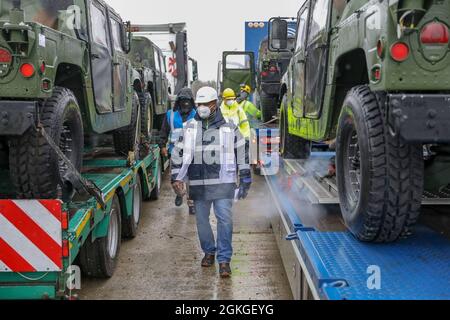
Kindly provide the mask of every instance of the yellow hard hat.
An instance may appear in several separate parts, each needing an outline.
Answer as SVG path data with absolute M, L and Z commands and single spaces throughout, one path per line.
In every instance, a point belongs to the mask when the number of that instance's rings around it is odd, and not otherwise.
M 224 100 L 236 99 L 236 95 L 233 89 L 229 88 L 228 88 L 224 90 L 222 96 Z
M 242 85 L 241 86 L 241 91 L 244 91 L 248 93 L 249 95 L 251 92 L 251 87 L 248 85 L 244 84 Z

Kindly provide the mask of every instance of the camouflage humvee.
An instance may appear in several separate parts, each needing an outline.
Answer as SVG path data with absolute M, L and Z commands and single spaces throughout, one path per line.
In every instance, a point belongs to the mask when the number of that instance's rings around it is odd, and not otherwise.
M 450 1 L 434 0 L 305 0 L 298 13 L 297 39 L 293 57 L 282 84 L 281 127 L 281 152 L 284 157 L 307 158 L 310 152 L 310 141 L 336 140 L 336 157 L 337 183 L 341 209 L 345 222 L 356 237 L 363 241 L 390 242 L 409 235 L 420 214 L 422 199 L 445 196 L 450 182 L 449 152 L 450 134 L 450 49 L 449 38 L 450 16 Z M 287 21 L 275 18 L 272 30 L 273 47 L 287 48 Z
M 81 168 L 85 135 L 113 133 L 116 152 L 125 155 L 135 146 L 139 102 L 132 85 L 133 70 L 127 56 L 130 45 L 127 29 L 118 14 L 101 0 L 23 0 L 0 0 L 0 164 L 3 170 L 8 170 L 19 197 L 32 198 L 53 198 L 57 196 L 58 185 L 66 192 L 71 192 L 71 182 L 66 177 L 67 168 L 36 128 L 42 127 L 77 169 Z
M 134 81 L 134 87 L 139 97 L 140 103 L 142 110 L 142 120 L 141 124 L 143 133 L 146 137 L 150 137 L 152 130 L 160 130 L 163 118 L 170 106 L 169 96 L 170 90 L 166 73 L 166 69 L 165 58 L 161 49 L 145 36 L 133 36 L 132 41 L 131 50 L 129 56 L 133 66 L 139 75 Z

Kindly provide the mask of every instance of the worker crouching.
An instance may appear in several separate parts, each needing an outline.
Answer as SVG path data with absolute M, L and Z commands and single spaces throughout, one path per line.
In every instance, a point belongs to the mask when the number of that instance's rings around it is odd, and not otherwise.
M 204 267 L 210 267 L 214 265 L 216 254 L 221 277 L 229 277 L 231 273 L 230 261 L 233 253 L 232 244 L 233 225 L 232 208 L 235 198 L 242 199 L 246 198 L 252 182 L 251 177 L 248 152 L 245 146 L 245 139 L 235 124 L 226 122 L 218 106 L 218 97 L 216 89 L 205 87 L 199 90 L 196 97 L 197 113 L 194 119 L 187 122 L 184 126 L 184 132 L 182 142 L 176 144 L 172 157 L 172 181 L 175 189 L 182 188 L 184 179 L 188 177 L 190 198 L 194 200 L 198 232 L 202 249 L 205 255 L 200 264 Z M 209 218 L 212 205 L 217 219 L 217 245 L 214 237 Z M 238 173 L 240 178 L 239 190 L 237 188 L 237 179 Z

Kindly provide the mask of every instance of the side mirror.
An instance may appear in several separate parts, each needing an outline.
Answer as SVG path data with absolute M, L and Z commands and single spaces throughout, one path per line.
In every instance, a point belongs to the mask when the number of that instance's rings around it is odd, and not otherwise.
M 123 49 L 126 54 L 128 54 L 131 50 L 131 43 L 132 39 L 131 24 L 129 20 L 122 25 L 121 32 L 121 40 Z
M 269 23 L 269 50 L 273 51 L 277 51 L 286 50 L 288 47 L 288 23 L 286 20 L 279 18 L 272 18 Z

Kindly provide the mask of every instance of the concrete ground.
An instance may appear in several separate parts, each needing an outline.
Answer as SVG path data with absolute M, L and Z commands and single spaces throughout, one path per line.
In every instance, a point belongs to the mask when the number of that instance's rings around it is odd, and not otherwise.
M 235 228 L 234 233 L 234 255 L 232 263 L 233 275 L 231 279 L 220 279 L 217 268 L 205 269 L 200 267 L 200 261 L 203 256 L 198 241 L 194 216 L 188 216 L 187 207 L 178 208 L 174 207 L 174 195 L 166 178 L 159 201 L 145 203 L 141 222 L 139 235 L 135 239 L 122 242 L 119 261 L 114 277 L 108 280 L 82 278 L 82 290 L 78 293 L 81 299 L 185 299 L 189 300 L 206 299 L 232 300 L 237 299 L 247 300 L 272 299 L 292 299 L 291 293 L 268 217 L 277 212 L 263 177 L 256 177 L 252 190 L 247 200 L 239 202 L 234 209 Z M 213 214 L 211 214 L 214 230 L 216 222 Z

